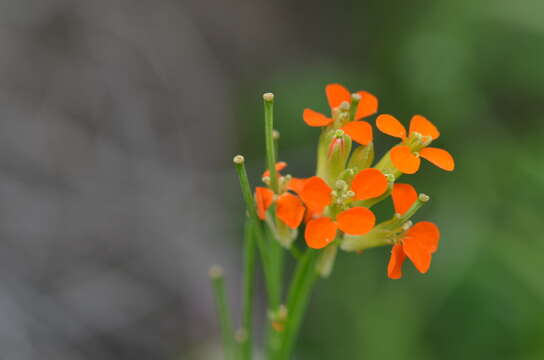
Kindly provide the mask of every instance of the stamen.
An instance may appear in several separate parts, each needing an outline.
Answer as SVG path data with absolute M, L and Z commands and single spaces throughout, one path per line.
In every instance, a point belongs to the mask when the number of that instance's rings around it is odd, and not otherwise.
M 347 186 L 347 183 L 345 181 L 341 180 L 337 180 L 335 184 L 335 187 L 340 190 L 344 190 Z
M 389 182 L 394 182 L 395 180 L 395 176 L 391 174 L 384 174 L 388 181 Z
M 345 111 L 349 110 L 350 104 L 346 101 L 344 101 L 340 104 L 339 109 L 341 111 Z
M 357 102 L 361 100 L 361 95 L 357 93 L 353 93 L 351 96 L 351 98 L 352 100 Z

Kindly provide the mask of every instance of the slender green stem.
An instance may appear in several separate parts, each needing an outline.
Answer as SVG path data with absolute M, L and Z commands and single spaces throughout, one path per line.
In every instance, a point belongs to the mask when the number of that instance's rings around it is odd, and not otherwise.
M 253 197 L 251 187 L 249 183 L 249 180 L 245 166 L 245 158 L 241 155 L 236 155 L 233 159 L 237 173 L 239 178 L 241 190 L 246 206 L 250 219 L 256 219 L 257 215 L 256 206 Z
M 267 233 L 268 237 L 267 241 L 269 254 L 271 259 L 271 269 L 273 282 L 272 291 L 268 297 L 268 303 L 269 311 L 273 313 L 278 311 L 281 303 L 282 288 L 284 257 L 284 253 L 283 249 L 270 230 L 268 230 Z M 273 358 L 278 350 L 280 342 L 280 333 L 272 327 L 272 321 L 267 321 L 267 351 L 269 355 L 269 358 Z
M 246 221 L 244 239 L 244 255 L 243 278 L 242 316 L 241 326 L 247 336 L 243 340 L 241 344 L 241 356 L 243 360 L 250 360 L 252 357 L 253 331 L 253 294 L 255 274 L 255 247 L 256 243 L 254 237 L 254 223 L 250 219 Z
M 234 341 L 231 317 L 227 301 L 227 298 L 225 290 L 223 270 L 220 266 L 212 266 L 209 271 L 209 275 L 211 280 L 215 302 L 219 318 L 224 348 L 225 360 L 231 360 L 234 353 Z
M 288 360 L 290 356 L 299 331 L 300 325 L 306 309 L 312 287 L 317 277 L 317 273 L 315 267 L 315 262 L 317 258 L 318 252 L 309 248 L 298 263 L 289 291 L 287 303 L 287 309 L 288 313 L 286 325 L 281 341 L 281 347 L 278 359 L 284 360 Z
M 275 309 L 279 304 L 279 291 L 276 285 L 277 281 L 274 273 L 273 262 L 269 251 L 272 240 L 275 244 L 276 240 L 265 239 L 265 235 L 263 230 L 262 225 L 257 216 L 255 203 L 252 195 L 246 170 L 244 164 L 244 160 L 243 156 L 239 155 L 234 158 L 235 167 L 240 180 L 240 184 L 242 192 L 246 205 L 252 230 L 262 262 L 267 292 L 267 299 L 268 305 L 271 309 Z M 250 337 L 253 335 L 248 333 L 247 336 Z
M 279 190 L 278 185 L 277 173 L 275 168 L 276 160 L 276 154 L 274 142 L 273 127 L 273 119 L 274 99 L 274 95 L 271 93 L 265 93 L 263 96 L 264 103 L 265 123 L 265 140 L 267 160 L 267 166 L 269 170 L 270 174 L 270 185 L 272 189 L 277 194 Z

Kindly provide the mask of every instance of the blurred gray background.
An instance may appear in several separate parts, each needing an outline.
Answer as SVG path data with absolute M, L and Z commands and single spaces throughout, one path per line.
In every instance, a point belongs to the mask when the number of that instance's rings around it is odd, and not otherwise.
M 225 266 L 232 306 L 239 305 L 242 204 L 231 162 L 233 154 L 245 153 L 254 185 L 264 163 L 261 93 L 276 92 L 276 124 L 282 133 L 280 155 L 295 176 L 311 176 L 318 132 L 305 126 L 300 116 L 303 107 L 326 111 L 323 86 L 333 81 L 377 94 L 381 112 L 391 112 L 405 123 L 413 113 L 423 113 L 443 131 L 438 145 L 456 155 L 457 170 L 449 175 L 427 165 L 409 180 L 434 199 L 417 217 L 438 222 L 442 229 L 442 244 L 429 274 L 421 277 L 407 266 L 404 280 L 388 281 L 385 276 L 388 249 L 377 249 L 360 256 L 341 254 L 332 278 L 318 285 L 297 351 L 298 359 L 542 359 L 544 355 L 544 310 L 542 211 L 544 181 L 542 105 L 544 101 L 544 6 L 541 0 L 423 1 L 340 1 L 320 4 L 313 1 L 79 0 L 0 0 L 0 299 L 0 359 L 217 359 L 218 332 L 207 276 L 208 267 L 216 262 Z M 379 154 L 394 141 L 376 133 Z M 390 208 L 383 208 L 377 216 L 389 216 Z

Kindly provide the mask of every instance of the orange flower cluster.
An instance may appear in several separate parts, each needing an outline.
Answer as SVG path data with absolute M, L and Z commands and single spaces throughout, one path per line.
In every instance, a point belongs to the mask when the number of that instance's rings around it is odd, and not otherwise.
M 377 117 L 376 126 L 382 133 L 399 138 L 401 142 L 390 150 L 374 167 L 370 167 L 374 158 L 373 145 L 373 130 L 371 124 L 363 119 L 378 113 L 378 99 L 373 95 L 362 90 L 352 94 L 344 87 L 338 84 L 330 84 L 325 89 L 331 112 L 330 117 L 310 109 L 303 110 L 303 119 L 309 126 L 322 128 L 318 149 L 318 164 L 317 175 L 309 178 L 294 178 L 289 175 L 284 176 L 280 173 L 288 164 L 279 161 L 276 166 L 279 188 L 276 193 L 268 187 L 257 187 L 255 193 L 258 216 L 272 227 L 286 226 L 293 232 L 305 223 L 304 235 L 307 247 L 321 249 L 334 244 L 347 251 L 360 251 L 374 246 L 393 245 L 387 275 L 395 280 L 402 276 L 401 266 L 407 256 L 419 272 L 426 273 L 430 266 L 432 254 L 437 250 L 440 234 L 438 227 L 434 223 L 423 221 L 412 226 L 410 218 L 428 198 L 425 194 L 418 195 L 412 185 L 396 183 L 396 179 L 403 174 L 412 174 L 418 171 L 422 157 L 442 169 L 449 171 L 454 169 L 454 158 L 445 150 L 428 146 L 441 135 L 436 127 L 422 115 L 412 116 L 408 133 L 403 125 L 392 115 L 382 114 Z M 376 218 L 370 207 L 391 195 L 395 214 L 391 220 L 376 225 Z M 360 145 L 357 151 L 365 157 L 352 155 L 348 162 L 352 141 Z M 270 174 L 267 170 L 263 175 L 264 184 L 270 185 Z M 280 241 L 287 247 L 291 246 L 290 242 Z

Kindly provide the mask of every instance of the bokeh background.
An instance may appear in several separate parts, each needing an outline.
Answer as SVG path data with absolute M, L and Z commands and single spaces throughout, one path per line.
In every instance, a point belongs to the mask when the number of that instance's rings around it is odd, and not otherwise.
M 405 177 L 433 199 L 416 217 L 437 222 L 442 228 L 442 242 L 429 274 L 421 276 L 408 265 L 401 281 L 386 279 L 387 249 L 375 249 L 360 255 L 342 254 L 330 279 L 318 283 L 297 348 L 297 359 L 508 359 L 535 360 L 544 358 L 543 204 L 544 200 L 544 3 L 539 0 L 380 1 L 376 0 L 321 2 L 312 1 L 84 0 L 1 0 L 0 11 L 0 359 L 219 359 L 219 336 L 207 275 L 209 265 L 219 263 L 225 267 L 232 307 L 239 307 L 241 240 L 243 205 L 230 159 L 238 152 L 247 157 L 254 185 L 264 164 L 264 150 L 261 93 L 271 90 L 276 94 L 276 126 L 281 132 L 280 158 L 289 162 L 289 171 L 296 176 L 312 175 L 318 130 L 305 127 L 300 115 L 304 106 L 326 111 L 324 86 L 333 81 L 374 93 L 380 98 L 380 111 L 390 113 L 407 122 L 412 114 L 422 113 L 437 124 L 443 133 L 437 144 L 455 155 L 458 167 L 451 175 L 425 163 L 419 174 Z M 379 155 L 394 141 L 376 133 Z M 377 215 L 387 217 L 391 208 L 382 205 Z

